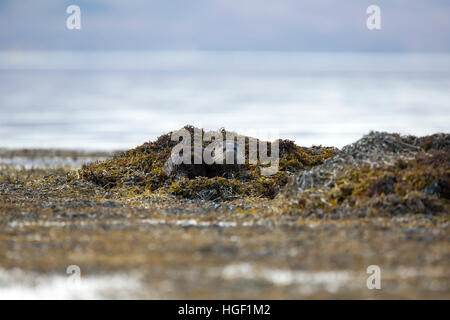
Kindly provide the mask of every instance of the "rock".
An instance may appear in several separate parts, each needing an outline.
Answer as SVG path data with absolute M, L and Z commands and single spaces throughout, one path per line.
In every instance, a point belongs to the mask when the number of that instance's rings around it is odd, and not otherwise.
M 402 137 L 397 134 L 391 134 L 383 132 L 371 132 L 356 142 L 346 146 L 334 156 L 324 161 L 322 165 L 317 166 L 298 175 L 289 188 L 295 190 L 295 192 L 313 188 L 328 189 L 334 187 L 334 180 L 339 173 L 343 171 L 351 165 L 359 167 L 364 164 L 372 166 L 384 163 L 392 163 L 405 157 L 411 157 L 424 149 L 410 143 L 409 138 Z

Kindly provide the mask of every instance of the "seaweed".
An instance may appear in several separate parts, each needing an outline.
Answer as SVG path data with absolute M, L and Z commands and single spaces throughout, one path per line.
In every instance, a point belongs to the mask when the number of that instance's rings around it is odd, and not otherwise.
M 421 213 L 426 214 L 449 213 L 450 171 L 449 135 L 441 134 L 419 138 L 376 132 L 372 132 L 357 142 L 348 146 L 323 164 L 304 172 L 291 181 L 279 198 L 277 207 L 279 211 L 302 215 L 362 216 L 375 215 L 417 214 Z
M 89 164 L 82 167 L 78 172 L 80 177 L 108 190 L 119 190 L 136 193 L 149 191 L 154 192 L 163 192 L 189 199 L 213 199 L 217 201 L 247 196 L 274 198 L 282 186 L 286 184 L 289 177 L 320 164 L 326 159 L 334 155 L 339 150 L 331 147 L 316 146 L 309 148 L 297 146 L 293 141 L 285 140 L 278 140 L 280 153 L 279 169 L 277 173 L 268 177 L 261 174 L 261 169 L 266 165 L 259 163 L 252 165 L 248 158 L 250 137 L 243 137 L 245 145 L 245 163 L 240 165 L 215 164 L 209 165 L 204 163 L 199 164 L 182 164 L 175 168 L 169 163 L 171 169 L 167 169 L 172 149 L 179 141 L 171 141 L 172 132 L 160 136 L 155 142 L 148 142 L 136 148 L 119 154 L 108 160 Z M 240 135 L 220 129 L 224 141 L 229 133 L 236 141 Z M 190 134 L 193 142 L 195 128 L 191 126 L 184 127 Z M 191 154 L 192 163 L 196 152 L 192 145 Z M 206 147 L 207 142 L 203 141 L 202 150 Z M 201 133 L 206 133 L 202 128 Z
M 340 150 L 330 147 L 314 146 L 309 148 L 298 146 L 291 140 L 279 140 L 279 170 L 271 176 L 264 176 L 260 170 L 266 166 L 258 162 L 252 165 L 248 158 L 250 137 L 244 137 L 246 161 L 240 165 L 199 164 L 172 166 L 170 171 L 165 170 L 173 147 L 179 142 L 171 140 L 171 133 L 160 136 L 157 140 L 119 154 L 108 160 L 85 165 L 78 173 L 80 177 L 110 192 L 116 193 L 126 198 L 139 194 L 165 194 L 190 200 L 223 201 L 246 198 L 257 198 L 276 199 L 273 208 L 276 212 L 300 215 L 360 216 L 408 213 L 419 213 L 432 214 L 449 211 L 450 169 L 449 134 L 437 134 L 425 137 L 403 136 L 395 134 L 372 132 L 356 142 Z M 195 127 L 185 126 L 189 133 L 193 136 Z M 192 146 L 190 155 L 193 161 L 196 151 Z M 221 128 L 223 140 L 229 132 Z M 200 151 L 207 147 L 204 141 Z M 240 136 L 233 133 L 236 138 Z
M 229 170 L 227 166 L 198 164 L 203 170 L 185 168 L 190 172 L 203 172 L 203 174 L 183 176 L 180 168 L 168 174 L 163 170 L 177 141 L 170 140 L 171 132 L 131 150 L 116 154 L 107 160 L 88 163 L 75 172 L 69 168 L 47 169 L 19 169 L 5 167 L 0 173 L 0 196 L 6 211 L 18 206 L 31 212 L 42 207 L 44 212 L 57 214 L 66 207 L 65 202 L 79 200 L 93 201 L 101 214 L 104 202 L 113 201 L 123 207 L 185 210 L 188 206 L 194 209 L 200 206 L 237 206 L 240 213 L 252 214 L 257 206 L 259 215 L 279 215 L 319 218 L 328 217 L 335 218 L 417 214 L 436 215 L 450 213 L 450 169 L 449 134 L 440 134 L 424 137 L 402 136 L 395 134 L 373 132 L 339 151 L 335 148 L 316 146 L 308 148 L 298 146 L 291 140 L 279 140 L 280 159 L 278 172 L 270 176 L 264 176 L 261 172 L 265 165 L 260 163 L 252 164 L 247 160 L 235 170 Z M 56 200 L 56 208 L 46 204 Z M 250 137 L 245 137 L 245 146 L 247 149 Z M 192 133 L 195 128 L 188 126 L 188 130 Z M 14 218 L 21 215 L 14 213 Z

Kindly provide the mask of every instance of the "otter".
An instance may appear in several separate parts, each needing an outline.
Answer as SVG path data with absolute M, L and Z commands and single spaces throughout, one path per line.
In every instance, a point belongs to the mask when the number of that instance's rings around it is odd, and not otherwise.
M 192 179 L 201 176 L 210 178 L 215 177 L 221 177 L 232 178 L 239 174 L 244 164 L 244 150 L 239 149 L 239 144 L 235 141 L 228 140 L 213 142 L 208 148 L 191 149 L 191 160 L 197 157 L 197 159 L 202 159 L 201 164 L 189 163 L 184 163 L 176 164 L 173 153 L 165 163 L 163 167 L 164 173 L 169 176 L 174 176 L 179 179 L 184 178 Z M 210 155 L 208 150 L 212 150 Z

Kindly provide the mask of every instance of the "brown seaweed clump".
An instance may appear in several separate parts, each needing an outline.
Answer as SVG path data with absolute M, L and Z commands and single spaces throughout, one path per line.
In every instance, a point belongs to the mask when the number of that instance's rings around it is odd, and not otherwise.
M 92 163 L 84 166 L 79 170 L 79 174 L 82 178 L 111 191 L 115 190 L 132 194 L 137 194 L 145 192 L 162 192 L 189 199 L 224 201 L 245 196 L 254 197 L 274 198 L 282 187 L 287 183 L 289 177 L 318 165 L 335 154 L 339 150 L 331 147 L 314 146 L 310 148 L 297 146 L 293 141 L 285 140 L 279 140 L 279 170 L 271 176 L 264 176 L 261 171 L 266 165 L 259 163 L 251 164 L 248 158 L 250 138 L 241 136 L 222 129 L 218 131 L 226 142 L 229 133 L 234 137 L 235 144 L 239 136 L 244 138 L 245 150 L 245 163 L 238 165 L 198 164 L 188 164 L 174 165 L 171 161 L 171 151 L 179 142 L 171 140 L 172 132 L 161 136 L 156 141 L 146 143 L 134 149 L 121 153 L 106 161 Z M 191 134 L 191 141 L 194 141 L 194 127 L 190 126 L 183 127 Z M 192 147 L 191 152 L 191 163 L 194 163 L 195 152 L 200 152 Z M 209 143 L 203 142 L 200 153 Z M 201 130 L 202 136 L 207 132 Z
M 347 216 L 365 216 L 377 214 L 393 215 L 410 213 L 419 214 L 450 213 L 450 134 L 438 134 L 420 138 L 409 136 L 403 137 L 397 134 L 372 132 L 355 143 L 345 147 L 333 157 L 325 161 L 320 165 L 301 173 L 291 180 L 278 199 L 277 210 L 302 215 L 329 215 L 337 217 Z

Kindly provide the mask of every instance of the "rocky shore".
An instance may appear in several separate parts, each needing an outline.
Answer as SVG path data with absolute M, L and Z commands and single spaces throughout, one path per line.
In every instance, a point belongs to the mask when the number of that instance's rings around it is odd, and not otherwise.
M 103 277 L 132 277 L 136 286 L 121 290 L 113 286 L 100 288 L 97 297 L 182 298 L 450 298 L 450 280 L 447 269 L 450 265 L 450 135 L 446 134 L 419 137 L 373 132 L 341 150 L 324 146 L 302 147 L 289 140 L 279 140 L 280 159 L 278 172 L 270 176 L 261 175 L 263 164 L 246 162 L 238 167 L 193 168 L 185 167 L 164 170 L 175 142 L 170 139 L 170 133 L 130 150 L 113 154 L 55 150 L 0 150 L 0 295 L 8 295 L 17 285 L 39 291 L 42 285 L 36 278 L 67 277 L 66 269 L 70 264 L 79 266 L 87 282 Z M 368 265 L 379 265 L 382 271 L 382 290 L 369 290 L 366 286 Z M 79 292 L 69 297 L 87 298 L 86 293 Z

